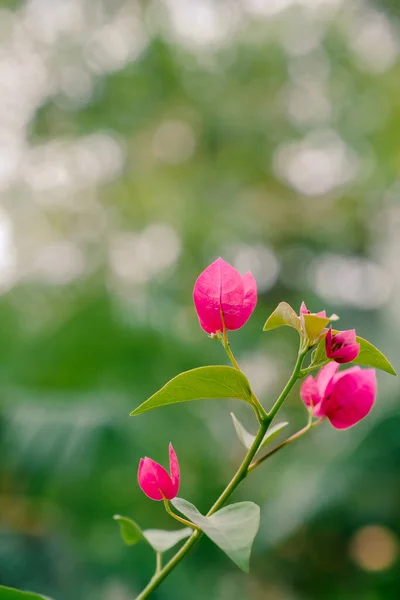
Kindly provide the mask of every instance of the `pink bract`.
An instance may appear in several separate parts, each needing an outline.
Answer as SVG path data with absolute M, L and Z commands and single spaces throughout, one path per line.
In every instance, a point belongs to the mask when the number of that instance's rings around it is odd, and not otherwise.
M 311 311 L 307 309 L 305 302 L 303 301 L 300 307 L 300 311 L 299 313 L 300 315 L 309 314 L 315 314 L 313 313 L 311 313 Z M 316 315 L 317 316 L 321 317 L 326 318 L 326 310 L 315 313 Z
M 171 443 L 169 446 L 169 452 L 170 474 L 158 463 L 147 457 L 140 459 L 138 471 L 138 483 L 143 492 L 150 498 L 158 501 L 164 498 L 170 500 L 176 497 L 179 489 L 180 477 L 180 471 L 177 457 Z
M 237 270 L 222 259 L 219 258 L 201 273 L 194 286 L 193 297 L 200 324 L 207 333 L 211 334 L 223 331 L 224 323 L 227 330 L 236 330 L 242 327 L 250 317 L 257 303 L 257 287 L 255 279 L 249 271 L 243 277 Z
M 348 330 L 339 332 L 333 335 L 331 329 L 329 329 L 326 336 L 325 340 L 326 356 L 331 359 L 332 359 L 341 364 L 353 361 L 358 355 L 360 351 L 360 344 L 357 343 L 355 330 Z
M 301 398 L 315 417 L 327 417 L 336 429 L 345 429 L 354 425 L 366 416 L 373 406 L 376 394 L 376 377 L 374 369 L 362 369 L 357 366 L 342 372 L 338 373 L 339 364 L 335 363 L 329 363 L 320 371 L 315 379 L 310 375 L 303 383 L 301 389 Z

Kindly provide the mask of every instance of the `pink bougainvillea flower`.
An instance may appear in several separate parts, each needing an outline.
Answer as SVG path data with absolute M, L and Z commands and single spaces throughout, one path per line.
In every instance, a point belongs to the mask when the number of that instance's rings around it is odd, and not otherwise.
M 143 492 L 150 498 L 157 501 L 165 498 L 169 500 L 175 498 L 179 490 L 180 476 L 180 471 L 177 457 L 172 445 L 170 443 L 169 450 L 170 474 L 158 463 L 147 457 L 140 460 L 138 471 L 138 483 Z
M 303 301 L 300 307 L 300 315 L 309 314 L 314 314 L 317 316 L 324 318 L 326 318 L 326 311 L 324 310 L 317 313 L 311 313 L 311 311 L 307 309 L 305 302 Z
M 335 428 L 340 429 L 348 428 L 354 425 L 368 414 L 374 403 L 376 392 L 376 378 L 374 369 L 362 369 L 357 366 L 338 373 L 339 364 L 332 362 L 321 369 L 316 378 L 309 376 L 303 383 L 301 389 L 301 398 L 315 417 L 327 417 Z
M 204 331 L 211 334 L 223 331 L 224 323 L 227 330 L 236 330 L 242 327 L 250 317 L 257 303 L 257 284 L 250 271 L 242 276 L 237 270 L 222 259 L 218 258 L 202 272 L 196 281 L 194 288 L 193 297 L 200 324 Z
M 331 329 L 329 329 L 326 335 L 325 342 L 326 356 L 338 363 L 347 363 L 353 361 L 358 355 L 360 351 L 360 344 L 357 343 L 355 329 L 351 330 L 341 331 L 335 334 L 333 334 Z

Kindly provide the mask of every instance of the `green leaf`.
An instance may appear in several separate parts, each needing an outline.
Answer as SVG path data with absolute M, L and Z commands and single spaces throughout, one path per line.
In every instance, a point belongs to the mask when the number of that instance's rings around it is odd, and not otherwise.
M 187 527 L 183 529 L 172 531 L 161 530 L 155 529 L 149 529 L 144 531 L 143 534 L 149 544 L 153 547 L 156 552 L 164 552 L 170 549 L 174 546 L 180 541 L 188 537 L 192 534 L 193 530 Z
M 250 385 L 246 377 L 239 371 L 231 367 L 225 366 L 206 366 L 187 371 L 180 374 L 171 380 L 163 387 L 146 401 L 137 408 L 131 412 L 131 416 L 135 416 L 156 408 L 176 403 L 185 402 L 200 399 L 209 399 L 232 398 L 242 400 L 251 404 L 251 390 Z
M 51 600 L 49 597 L 40 595 L 34 593 L 21 591 L 16 589 L 0 586 L 0 600 Z
M 320 341 L 313 351 L 311 357 L 311 361 L 310 366 L 318 365 L 321 364 L 321 366 L 328 362 L 329 360 L 326 355 L 325 344 L 325 338 L 324 338 L 320 340 Z
M 231 415 L 235 428 L 237 434 L 240 441 L 246 449 L 250 449 L 254 441 L 256 436 L 249 433 L 236 417 L 233 412 Z M 279 433 L 282 429 L 288 425 L 288 422 L 281 422 L 270 428 L 266 433 L 263 440 L 262 444 L 260 445 L 260 449 L 270 443 Z
M 181 540 L 190 536 L 192 532 L 191 528 L 186 528 L 178 530 L 169 531 L 156 529 L 150 529 L 142 531 L 135 521 L 127 517 L 119 515 L 114 515 L 113 519 L 118 522 L 123 541 L 128 545 L 134 545 L 141 541 L 145 541 L 157 552 L 163 552 L 171 548 Z
M 247 573 L 249 570 L 249 562 L 252 544 L 259 528 L 260 522 L 260 510 L 258 506 L 251 502 L 242 502 L 230 505 L 221 509 L 211 516 L 207 517 L 203 516 L 194 505 L 183 499 L 179 498 L 175 498 L 171 502 L 175 508 L 188 518 L 195 524 L 219 547 L 229 556 L 234 563 Z
M 382 370 L 388 373 L 396 376 L 397 374 L 393 367 L 389 361 L 382 352 L 369 342 L 361 337 L 357 336 L 357 341 L 360 345 L 360 352 L 356 359 L 353 362 L 357 364 L 365 365 Z
M 119 515 L 114 515 L 113 519 L 117 521 L 120 529 L 121 536 L 124 542 L 128 545 L 134 545 L 145 538 L 141 529 L 136 522 L 129 518 Z
M 264 331 L 268 331 L 282 326 L 289 326 L 296 329 L 300 333 L 301 330 L 300 325 L 300 320 L 297 314 L 294 310 L 289 304 L 285 302 L 281 302 L 267 320 L 263 328 Z

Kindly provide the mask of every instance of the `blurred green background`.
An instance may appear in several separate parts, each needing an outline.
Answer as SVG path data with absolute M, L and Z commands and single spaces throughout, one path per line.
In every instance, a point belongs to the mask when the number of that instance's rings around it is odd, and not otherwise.
M 0 584 L 33 590 L 60 600 L 133 600 L 153 573 L 153 558 L 146 546 L 124 547 L 112 515 L 118 513 L 133 517 L 143 527 L 175 528 L 160 504 L 149 501 L 136 485 L 138 459 L 146 454 L 166 465 L 168 441 L 172 441 L 181 460 L 181 494 L 205 512 L 233 474 L 243 454 L 228 414 L 232 409 L 251 430 L 256 424 L 250 409 L 236 402 L 197 402 L 129 418 L 129 412 L 180 371 L 201 365 L 227 363 L 221 347 L 200 330 L 192 303 L 192 288 L 197 275 L 220 254 L 244 273 L 250 268 L 259 283 L 259 304 L 247 327 L 231 335 L 232 349 L 266 406 L 270 406 L 289 374 L 296 352 L 296 334 L 287 328 L 263 335 L 262 323 L 280 300 L 338 313 L 342 329 L 354 327 L 384 351 L 399 371 L 400 297 L 400 48 L 398 3 L 337 0 L 2 0 L 0 12 L 0 480 Z M 355 428 L 339 433 L 327 423 L 275 457 L 243 484 L 233 500 L 253 499 L 262 507 L 262 525 L 253 551 L 251 575 L 244 575 L 220 551 L 205 539 L 154 594 L 154 600 L 398 600 L 400 585 L 400 442 L 399 387 L 395 378 L 379 373 L 379 396 L 372 414 Z M 305 424 L 306 415 L 296 391 L 289 398 L 280 416 L 289 419 L 291 433 Z

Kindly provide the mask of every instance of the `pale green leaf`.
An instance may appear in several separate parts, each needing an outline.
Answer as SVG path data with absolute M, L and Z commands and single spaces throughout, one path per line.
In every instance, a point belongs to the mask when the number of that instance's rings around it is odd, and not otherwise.
M 153 529 L 144 530 L 143 534 L 149 544 L 153 547 L 156 552 L 164 552 L 170 549 L 174 546 L 180 541 L 188 537 L 192 534 L 193 530 L 187 527 L 183 529 L 172 531 Z
M 256 436 L 248 432 L 245 428 L 232 412 L 231 415 L 237 435 L 240 441 L 246 449 L 250 449 L 254 441 Z M 270 443 L 279 433 L 282 429 L 288 425 L 288 422 L 281 422 L 268 429 L 263 439 L 260 449 Z
M 263 328 L 264 331 L 268 331 L 282 326 L 289 326 L 296 329 L 300 334 L 300 320 L 297 314 L 294 310 L 289 304 L 285 302 L 281 302 L 267 320 Z
M 189 528 L 171 531 L 155 529 L 150 529 L 142 531 L 136 522 L 129 518 L 119 515 L 114 515 L 114 519 L 119 523 L 120 531 L 123 541 L 128 545 L 134 545 L 141 541 L 147 542 L 157 552 L 163 552 L 171 548 L 181 540 L 190 536 L 193 531 Z
M 232 412 L 231 414 L 232 420 L 239 440 L 246 449 L 249 449 L 252 445 L 255 439 L 255 436 L 249 433 Z
M 251 550 L 254 539 L 258 531 L 260 523 L 260 510 L 258 506 L 251 502 L 242 502 L 230 505 L 221 509 L 211 516 L 207 517 L 203 516 L 194 505 L 183 499 L 179 498 L 175 498 L 172 502 L 173 506 L 195 524 L 243 570 L 249 572 L 249 563 Z
M 8 587 L 0 586 L 0 600 L 51 600 L 49 597 L 29 592 L 22 591 Z
M 131 412 L 131 416 L 135 416 L 156 408 L 176 403 L 186 402 L 199 399 L 215 399 L 230 398 L 242 400 L 251 404 L 251 390 L 250 385 L 246 377 L 239 370 L 226 366 L 206 366 L 187 371 L 180 374 L 171 380 L 162 388 L 137 408 Z
M 118 522 L 122 539 L 128 545 L 135 545 L 140 541 L 144 539 L 142 530 L 137 524 L 136 522 L 129 518 L 119 515 L 114 515 L 113 519 Z

